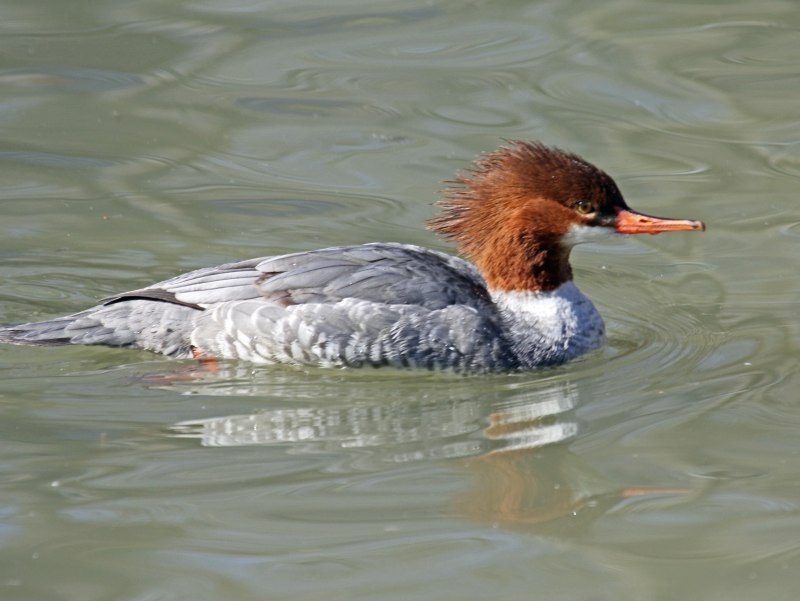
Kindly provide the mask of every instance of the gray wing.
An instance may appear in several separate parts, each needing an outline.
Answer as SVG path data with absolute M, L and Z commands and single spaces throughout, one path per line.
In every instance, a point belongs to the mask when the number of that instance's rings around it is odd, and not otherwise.
M 126 292 L 103 299 L 102 304 L 109 305 L 132 300 L 153 300 L 186 306 L 190 308 L 201 310 L 215 304 L 232 301 L 254 299 L 259 297 L 259 293 L 255 286 L 256 281 L 264 274 L 257 269 L 257 265 L 266 259 L 262 257 L 243 261 L 229 263 L 214 267 L 204 268 L 183 274 L 145 288 Z
M 477 270 L 461 259 L 410 245 L 376 243 L 358 246 L 332 248 L 265 259 L 255 267 L 263 274 L 256 283 L 261 299 L 220 304 L 197 318 L 192 338 L 193 345 L 214 355 L 243 358 L 259 362 L 335 366 L 387 365 L 453 369 L 472 372 L 516 368 L 517 362 L 504 335 L 502 321 Z
M 480 310 L 494 310 L 485 283 L 475 267 L 462 259 L 420 247 L 400 244 L 375 243 L 356 246 L 328 248 L 314 251 L 266 258 L 255 267 L 263 274 L 256 285 L 263 298 L 283 306 L 311 303 L 332 303 L 349 298 L 391 305 L 414 305 L 431 310 L 439 309 L 452 305 L 464 305 Z
M 412 245 L 375 243 L 355 246 L 334 247 L 312 251 L 269 257 L 264 257 L 192 271 L 142 289 L 127 292 L 104 299 L 102 305 L 109 305 L 131 300 L 149 300 L 166 302 L 201 310 L 225 302 L 261 299 L 284 306 L 311 303 L 329 303 L 351 298 L 388 304 L 416 305 L 430 309 L 437 309 L 459 303 L 482 310 L 492 305 L 484 282 L 477 270 L 469 263 L 456 257 Z

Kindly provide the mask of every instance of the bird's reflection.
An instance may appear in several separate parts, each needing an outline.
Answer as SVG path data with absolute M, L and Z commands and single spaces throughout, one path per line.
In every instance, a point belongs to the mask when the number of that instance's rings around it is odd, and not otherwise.
M 532 387 L 513 384 L 475 385 L 471 379 L 444 381 L 429 380 L 411 384 L 401 379 L 359 382 L 346 388 L 339 383 L 315 382 L 311 386 L 328 398 L 314 397 L 304 404 L 301 398 L 308 388 L 291 386 L 291 382 L 271 381 L 260 390 L 277 396 L 290 395 L 296 401 L 287 406 L 273 407 L 252 413 L 189 420 L 173 425 L 174 436 L 198 439 L 203 446 L 233 446 L 295 443 L 328 448 L 372 448 L 390 452 L 409 449 L 391 454 L 392 461 L 410 461 L 433 457 L 466 457 L 509 450 L 530 449 L 567 440 L 576 435 L 578 427 L 571 412 L 575 405 L 576 389 L 568 383 L 561 382 Z M 242 395 L 241 380 L 235 380 L 230 390 Z M 250 396 L 258 396 L 258 385 L 251 382 L 255 388 L 248 391 Z M 222 391 L 217 385 L 212 391 L 218 395 Z M 346 393 L 346 399 L 336 397 Z
M 267 382 L 245 377 L 229 377 L 191 384 L 196 387 L 213 386 L 214 394 L 226 394 L 222 381 L 231 383 L 227 393 L 242 395 L 244 382 L 249 382 L 248 397 L 272 395 L 285 400 L 257 412 L 183 421 L 172 426 L 171 433 L 176 437 L 197 439 L 203 446 L 288 445 L 292 451 L 317 452 L 352 449 L 368 450 L 378 463 L 402 463 L 435 459 L 462 459 L 472 476 L 472 484 L 454 503 L 458 513 L 483 522 L 507 525 L 540 524 L 582 512 L 596 515 L 626 496 L 626 489 L 617 488 L 594 472 L 581 457 L 571 452 L 567 443 L 578 435 L 579 425 L 574 411 L 582 391 L 577 385 L 555 377 L 537 380 L 464 378 L 445 380 L 429 378 L 409 382 L 408 375 L 355 382 L 322 376 L 299 385 L 297 378 L 272 375 Z M 641 494 L 675 490 L 640 490 Z

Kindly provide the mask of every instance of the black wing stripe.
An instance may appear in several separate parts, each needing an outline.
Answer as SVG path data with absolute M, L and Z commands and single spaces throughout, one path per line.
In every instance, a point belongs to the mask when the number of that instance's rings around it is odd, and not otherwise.
M 101 303 L 106 306 L 112 305 L 121 302 L 132 300 L 147 300 L 163 302 L 188 307 L 196 310 L 205 311 L 204 307 L 197 304 L 179 300 L 174 293 L 163 289 L 154 288 L 134 291 L 102 299 Z

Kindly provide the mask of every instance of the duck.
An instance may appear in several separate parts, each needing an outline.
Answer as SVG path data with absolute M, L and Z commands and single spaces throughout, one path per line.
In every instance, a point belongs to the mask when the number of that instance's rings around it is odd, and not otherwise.
M 231 359 L 255 363 L 336 368 L 393 367 L 477 373 L 521 371 L 560 365 L 599 348 L 606 343 L 605 323 L 595 305 L 576 287 L 569 258 L 573 246 L 621 235 L 706 230 L 703 221 L 654 217 L 630 209 L 613 179 L 607 173 L 574 154 L 534 141 L 512 141 L 479 157 L 450 183 L 436 204 L 442 210 L 427 225 L 434 232 L 455 243 L 458 256 L 410 244 L 387 242 L 346 245 L 239 261 L 192 271 L 155 284 L 108 297 L 89 309 L 54 319 L 0 327 L 0 342 L 23 345 L 101 345 L 144 349 L 179 359 Z

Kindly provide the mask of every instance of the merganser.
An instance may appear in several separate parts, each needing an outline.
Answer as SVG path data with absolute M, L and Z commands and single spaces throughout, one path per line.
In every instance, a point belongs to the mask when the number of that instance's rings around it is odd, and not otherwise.
M 474 262 L 417 246 L 398 243 L 372 243 L 251 259 L 193 271 L 145 288 L 116 295 L 87 310 L 52 320 L 0 328 L 1 342 L 35 345 L 94 344 L 147 349 L 177 358 L 217 358 L 246 360 L 257 363 L 339 367 L 381 366 L 443 368 L 463 372 L 515 371 L 561 364 L 599 347 L 605 342 L 604 322 L 594 305 L 574 284 L 568 256 L 573 245 L 615 234 L 646 234 L 706 229 L 701 221 L 656 218 L 630 210 L 611 176 L 575 155 L 535 142 L 516 141 L 478 158 L 470 170 L 457 176 L 438 204 L 443 213 L 429 222 L 430 229 L 456 242 L 457 250 Z

